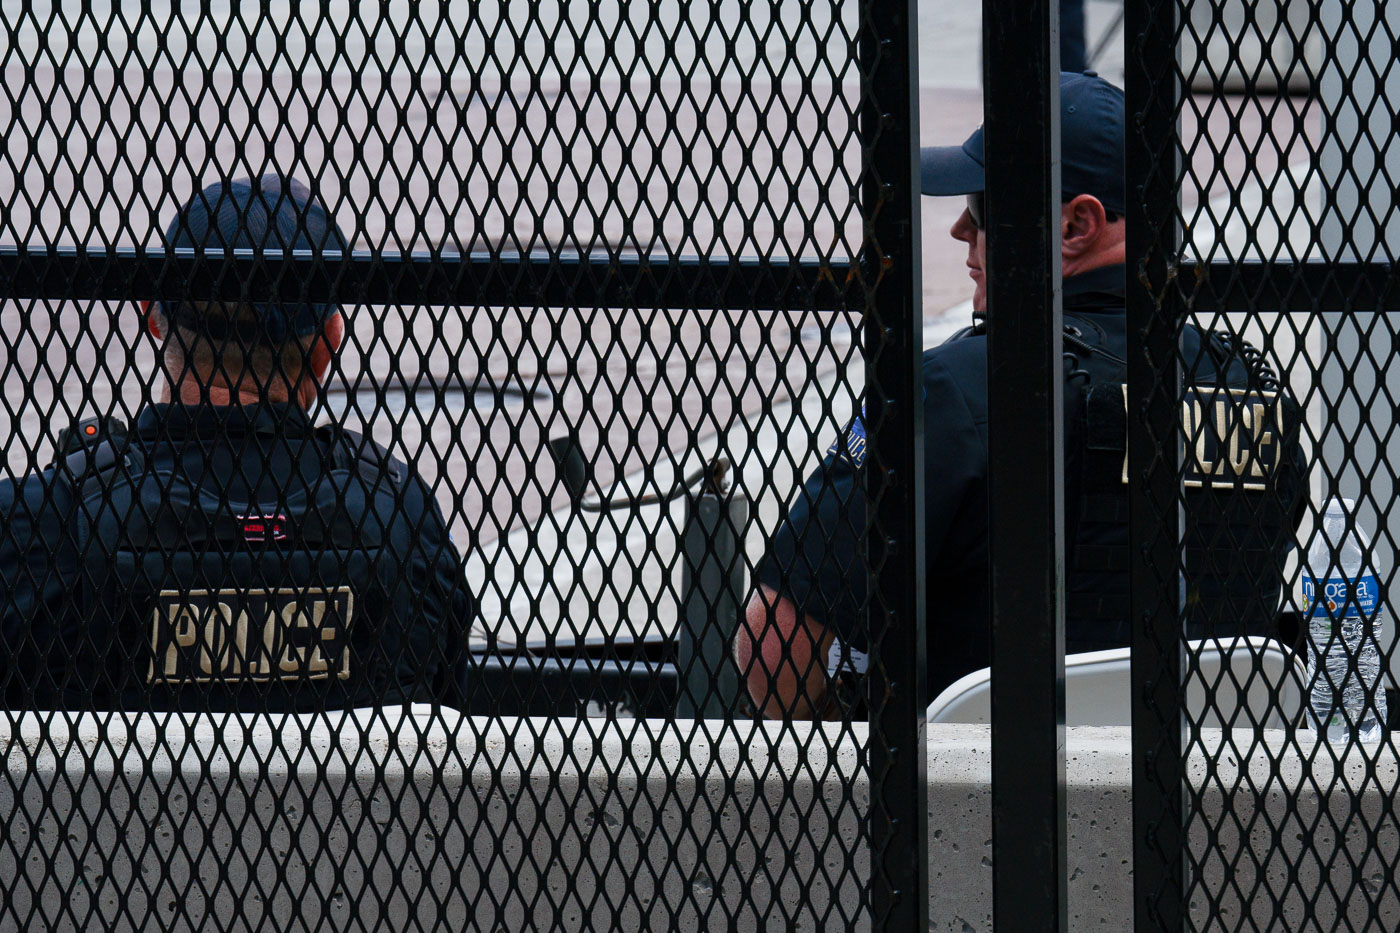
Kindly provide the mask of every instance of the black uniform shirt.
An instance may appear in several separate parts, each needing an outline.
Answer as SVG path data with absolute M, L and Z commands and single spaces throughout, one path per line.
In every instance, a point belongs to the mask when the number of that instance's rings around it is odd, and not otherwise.
M 0 482 L 0 671 L 7 702 L 67 706 L 295 709 L 460 697 L 465 664 L 447 671 L 444 659 L 461 653 L 474 610 L 458 554 L 449 540 L 443 518 L 426 485 L 402 464 L 379 452 L 384 470 L 366 469 L 345 447 L 373 448 L 357 436 L 315 428 L 298 405 L 192 406 L 162 404 L 144 408 L 132 428 L 131 455 L 98 481 L 71 477 L 72 458 L 35 475 Z M 290 610 L 276 601 L 309 584 L 325 586 L 352 585 L 363 594 L 349 637 L 355 643 L 357 676 L 340 681 L 332 674 L 315 691 L 301 692 L 285 684 L 272 688 L 199 683 L 145 685 L 155 667 L 150 603 L 176 587 L 217 594 L 227 586 L 270 593 L 248 613 L 255 631 L 261 618 Z
M 990 574 L 988 540 L 988 436 L 987 347 L 985 334 L 968 330 L 924 354 L 926 594 L 929 695 L 990 662 Z M 867 592 L 866 560 L 860 555 L 865 521 L 864 483 L 865 429 L 858 416 L 831 447 L 821 467 L 808 478 L 755 571 L 757 580 L 793 600 L 799 611 L 832 628 L 848 649 L 868 651 L 863 611 Z M 1063 280 L 1067 352 L 1066 371 L 1083 370 L 1081 382 L 1109 386 L 1117 393 L 1126 375 L 1125 267 L 1116 264 Z M 1084 651 L 1127 644 L 1126 591 L 1126 566 L 1116 553 L 1113 560 L 1090 561 L 1070 575 L 1066 635 L 1067 651 Z M 1118 456 L 1093 458 L 1085 467 L 1083 395 L 1066 390 L 1066 470 L 1067 544 L 1071 561 L 1086 552 L 1126 547 L 1126 524 L 1110 529 L 1105 542 L 1098 524 L 1089 533 L 1094 547 L 1074 549 L 1080 485 L 1093 489 L 1120 485 L 1123 425 L 1117 425 Z M 1217 378 L 1211 356 L 1203 351 L 1203 333 L 1187 326 L 1181 340 L 1185 379 L 1209 382 Z M 1245 382 L 1243 366 L 1234 366 L 1232 384 Z M 1084 617 L 1074 615 L 1080 606 L 1101 611 Z M 1107 471 L 1104 477 L 1085 474 L 1085 470 Z

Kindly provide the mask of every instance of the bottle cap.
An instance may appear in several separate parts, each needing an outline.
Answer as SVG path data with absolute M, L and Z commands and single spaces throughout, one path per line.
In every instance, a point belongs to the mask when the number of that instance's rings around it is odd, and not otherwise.
M 1327 499 L 1325 511 L 1330 514 L 1350 514 L 1354 512 L 1356 504 L 1355 498 L 1332 496 Z

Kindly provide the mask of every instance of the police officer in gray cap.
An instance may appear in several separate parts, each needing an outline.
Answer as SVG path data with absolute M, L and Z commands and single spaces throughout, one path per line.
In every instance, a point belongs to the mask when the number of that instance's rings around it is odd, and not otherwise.
M 1066 651 L 1079 652 L 1129 644 L 1125 395 L 1127 345 L 1125 311 L 1124 99 L 1120 90 L 1091 72 L 1061 75 L 1063 202 L 1057 219 L 1063 268 L 1067 542 Z M 923 194 L 966 197 L 967 205 L 950 232 L 967 247 L 967 272 L 972 280 L 974 326 L 924 355 L 927 646 L 930 697 L 965 674 L 990 664 L 990 569 L 988 560 L 985 141 L 980 127 L 961 145 L 922 150 Z M 811 717 L 837 713 L 834 685 L 859 677 L 866 668 L 866 574 L 858 555 L 865 522 L 862 473 L 866 431 L 859 415 L 831 445 L 821 467 L 805 481 L 756 568 L 757 588 L 735 642 L 736 657 L 756 705 L 770 716 Z M 1203 440 L 1197 464 L 1210 474 L 1188 490 L 1184 550 L 1188 636 L 1262 634 L 1272 630 L 1281 590 L 1283 565 L 1303 505 L 1296 411 L 1258 355 L 1243 351 L 1238 341 L 1185 326 L 1180 343 L 1187 385 L 1210 387 L 1194 394 L 1198 437 L 1218 406 L 1237 414 L 1228 389 L 1255 393 L 1271 415 L 1260 422 L 1256 457 L 1239 472 L 1210 472 L 1214 448 Z
M 108 420 L 87 421 L 65 437 L 57 463 L 42 473 L 0 485 L 0 678 L 10 705 L 81 708 L 305 711 L 440 699 L 461 702 L 466 634 L 474 609 L 457 552 L 429 489 L 413 471 L 368 439 L 331 425 L 315 426 L 308 413 L 344 337 L 342 309 L 314 301 L 228 301 L 189 295 L 146 305 L 146 326 L 157 345 L 166 381 L 161 402 L 143 407 L 129 429 Z M 348 246 L 320 201 L 296 181 L 269 176 L 218 183 L 202 190 L 180 209 L 165 235 L 169 248 L 342 251 Z

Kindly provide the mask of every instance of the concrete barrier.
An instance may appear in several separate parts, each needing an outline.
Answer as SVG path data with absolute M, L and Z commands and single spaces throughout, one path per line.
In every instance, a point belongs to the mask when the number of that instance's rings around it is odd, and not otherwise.
M 6 777 L 1 782 L 0 929 L 435 929 L 867 929 L 869 853 L 860 832 L 870 793 L 858 761 L 866 727 L 651 721 L 466 719 L 415 708 L 310 717 L 240 716 L 156 717 L 20 715 L 0 722 Z M 1386 871 L 1398 851 L 1394 822 L 1380 811 L 1396 787 L 1395 763 L 1347 762 L 1340 785 L 1365 788 L 1359 795 L 1334 792 L 1330 768 L 1314 761 L 1311 779 L 1284 733 L 1265 733 L 1247 759 L 1209 732 L 1193 753 L 1192 912 L 1201 918 L 1251 915 L 1267 926 L 1286 923 L 1312 901 L 1323 915 L 1378 916 L 1392 929 L 1400 916 Z M 1067 729 L 1069 905 L 1074 929 L 1131 929 L 1130 740 L 1126 728 Z M 931 930 L 959 932 L 991 930 L 990 756 L 986 726 L 930 727 Z M 1320 818 L 1326 810 L 1346 828 L 1340 847 Z
M 0 779 L 0 930 L 266 929 L 699 930 L 732 925 L 740 929 L 836 929 L 868 925 L 860 907 L 869 865 L 859 826 L 868 798 L 859 775 L 857 734 L 802 741 L 809 729 L 772 730 L 776 748 L 749 723 L 728 727 L 713 722 L 469 719 L 398 709 L 331 716 L 78 717 L 26 714 L 0 724 L 6 779 Z

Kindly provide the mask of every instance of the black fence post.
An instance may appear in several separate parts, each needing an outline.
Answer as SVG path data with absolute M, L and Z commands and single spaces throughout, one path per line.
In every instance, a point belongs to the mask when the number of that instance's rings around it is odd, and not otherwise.
M 868 376 L 865 397 L 869 444 L 865 470 L 870 509 L 866 548 L 872 579 L 868 616 L 871 643 L 869 768 L 872 859 L 871 903 L 875 930 L 925 930 L 928 925 L 928 849 L 925 624 L 923 514 L 922 324 L 918 160 L 917 2 L 869 0 L 862 5 L 860 44 L 862 63 L 861 120 L 866 293 L 863 327 Z
M 993 912 L 998 930 L 1055 931 L 1067 929 L 1064 722 L 1064 528 L 1060 254 L 1057 234 L 1060 191 L 1058 9 L 1051 0 L 1024 0 L 1015 4 L 984 2 L 983 29 L 986 149 L 990 503 L 992 579 L 992 674 Z
M 708 483 L 704 489 L 685 495 L 686 516 L 682 538 L 683 555 L 681 615 L 677 639 L 677 664 L 680 681 L 676 713 L 679 717 L 718 719 L 733 715 L 740 695 L 740 674 L 730 654 L 741 611 L 746 582 L 739 533 L 747 523 L 748 501 L 741 491 L 711 488 Z
M 1181 713 L 1182 652 L 1177 571 L 1181 562 L 1179 430 L 1180 378 L 1178 335 L 1185 309 L 1171 276 L 1178 253 L 1178 128 L 1177 3 L 1129 4 L 1126 10 L 1126 98 L 1128 137 L 1126 144 L 1127 224 L 1128 436 L 1131 582 L 1134 917 L 1136 931 L 1175 931 L 1185 928 L 1182 801 L 1184 778 Z

